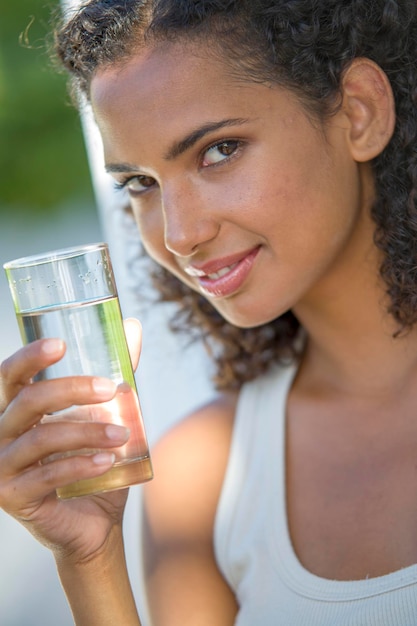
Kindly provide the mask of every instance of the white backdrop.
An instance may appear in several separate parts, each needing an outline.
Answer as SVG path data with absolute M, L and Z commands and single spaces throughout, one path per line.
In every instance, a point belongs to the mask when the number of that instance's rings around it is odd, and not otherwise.
M 98 223 L 91 226 L 83 219 L 66 232 L 67 237 L 72 232 L 78 233 L 73 242 L 62 242 L 56 237 L 54 247 L 82 243 L 103 239 L 109 243 L 124 317 L 135 316 L 141 319 L 144 332 L 142 356 L 137 378 L 141 403 L 151 447 L 164 430 L 196 406 L 210 397 L 212 390 L 209 380 L 211 366 L 200 345 L 187 346 L 185 341 L 169 332 L 167 325 L 169 306 L 149 306 L 147 298 L 141 298 L 150 288 L 147 276 L 132 270 L 132 262 L 139 245 L 139 236 L 133 224 L 126 226 L 121 207 L 122 199 L 115 191 L 108 175 L 104 172 L 101 140 L 90 114 L 86 112 L 82 117 L 93 184 L 97 201 Z M 57 580 L 53 561 L 47 550 L 38 545 L 32 537 L 0 511 L 0 625 L 6 626 L 69 626 L 73 623 Z M 140 565 L 140 487 L 134 487 L 130 493 L 125 521 L 126 549 L 129 569 L 136 597 L 146 626 L 146 610 L 143 597 Z M 4 326 L 5 315 L 11 316 L 11 304 L 2 295 L 2 321 Z M 31 250 L 18 251 L 14 245 L 14 252 L 2 261 L 31 252 Z M 63 4 L 75 7 L 79 0 L 63 0 Z M 12 345 L 16 340 L 16 329 L 11 332 Z

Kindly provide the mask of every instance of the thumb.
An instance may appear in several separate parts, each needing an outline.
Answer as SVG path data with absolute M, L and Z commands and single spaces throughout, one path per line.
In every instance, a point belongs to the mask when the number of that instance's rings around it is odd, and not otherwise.
M 139 361 L 142 344 L 142 327 L 140 323 L 137 319 L 133 318 L 129 318 L 124 321 L 124 328 L 129 351 L 132 364 L 134 370 L 136 370 Z

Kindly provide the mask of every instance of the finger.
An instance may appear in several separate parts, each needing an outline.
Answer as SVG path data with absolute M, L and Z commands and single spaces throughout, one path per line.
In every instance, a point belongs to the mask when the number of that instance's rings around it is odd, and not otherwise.
M 3 485 L 0 491 L 0 508 L 15 515 L 19 511 L 19 516 L 27 519 L 31 508 L 37 509 L 40 502 L 59 488 L 80 480 L 93 478 L 101 475 L 108 471 L 115 463 L 115 454 L 107 451 L 90 456 L 74 456 L 61 459 L 42 465 L 37 465 L 13 479 L 8 481 L 3 481 Z
M 128 429 L 122 426 L 112 424 L 83 422 L 48 422 L 30 430 L 21 437 L 10 444 L 0 455 L 0 475 L 7 478 L 18 475 L 41 461 L 51 462 L 51 457 L 58 458 L 69 453 L 73 456 L 78 452 L 84 455 L 90 455 L 102 449 L 115 448 L 123 445 L 128 441 L 130 433 Z
M 133 318 L 129 318 L 124 321 L 124 327 L 133 369 L 136 370 L 139 361 L 142 343 L 142 327 L 140 323 L 137 319 Z
M 74 405 L 82 405 L 99 403 L 111 400 L 115 395 L 117 388 L 116 384 L 109 379 L 97 377 L 77 376 L 36 382 L 23 387 L 0 418 L 0 439 L 14 439 L 37 424 L 45 414 L 52 413 L 66 409 Z
M 64 356 L 66 348 L 65 343 L 60 339 L 43 339 L 31 343 L 23 347 L 10 357 L 1 363 L 0 368 L 0 410 L 4 410 L 11 399 L 15 397 L 22 387 L 28 383 L 38 372 L 61 359 Z

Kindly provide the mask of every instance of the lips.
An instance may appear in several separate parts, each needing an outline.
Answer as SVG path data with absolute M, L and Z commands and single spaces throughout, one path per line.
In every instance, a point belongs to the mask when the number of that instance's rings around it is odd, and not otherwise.
M 245 281 L 252 269 L 260 248 L 259 246 L 250 250 L 209 262 L 199 266 L 195 265 L 190 265 L 184 268 L 185 272 L 190 276 L 197 279 L 201 290 L 204 294 L 212 298 L 229 296 L 238 291 Z

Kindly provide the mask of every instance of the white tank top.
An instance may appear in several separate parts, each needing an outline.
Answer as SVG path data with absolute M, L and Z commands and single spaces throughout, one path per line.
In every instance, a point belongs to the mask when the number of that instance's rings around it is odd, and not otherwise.
M 240 394 L 228 466 L 216 516 L 214 542 L 217 561 L 224 576 L 235 593 L 240 609 L 234 626 L 417 626 L 417 564 L 387 575 L 358 581 L 343 581 L 327 580 L 312 574 L 301 565 L 292 547 L 287 526 L 285 498 L 285 418 L 287 393 L 295 372 L 295 367 L 279 368 L 275 367 L 267 375 L 245 385 Z

